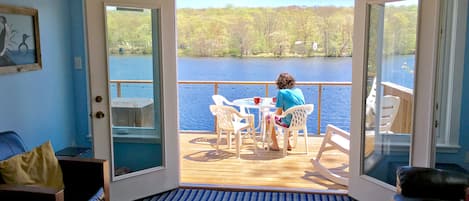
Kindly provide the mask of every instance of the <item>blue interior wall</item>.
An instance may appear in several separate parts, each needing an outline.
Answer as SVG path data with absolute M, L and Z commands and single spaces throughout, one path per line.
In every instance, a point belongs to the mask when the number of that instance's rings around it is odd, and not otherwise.
M 72 58 L 81 60 L 80 68 L 74 68 L 73 73 L 73 83 L 75 94 L 75 108 L 76 130 L 76 135 L 75 137 L 77 145 L 90 147 L 91 145 L 89 137 L 90 136 L 89 121 L 89 107 L 88 88 L 89 90 L 87 72 L 88 70 L 86 52 L 86 43 L 84 29 L 84 17 L 83 0 L 69 0 L 70 2 L 71 25 L 72 33 Z
M 460 128 L 461 132 L 460 138 L 460 142 L 464 147 L 463 151 L 465 152 L 463 153 L 469 152 L 469 31 L 466 30 L 466 38 L 465 61 L 465 66 L 463 76 L 463 87 L 461 113 L 461 119 L 460 123 L 461 127 Z M 469 14 L 466 23 L 467 21 L 467 27 L 469 30 Z M 463 154 L 463 155 L 465 159 L 465 154 Z
M 465 62 L 463 76 L 463 82 L 461 106 L 460 127 L 460 136 L 459 141 L 462 148 L 456 157 L 461 163 L 466 157 L 466 155 L 469 151 L 469 31 L 467 31 L 469 28 L 469 14 L 466 21 L 467 25 L 466 35 Z M 469 170 L 469 163 L 464 163 L 464 166 Z
M 38 9 L 39 17 L 40 38 L 43 70 L 0 75 L 0 130 L 13 130 L 19 133 L 25 141 L 26 146 L 30 149 L 50 139 L 55 150 L 74 144 L 76 131 L 74 109 L 74 95 L 72 67 L 70 48 L 71 50 L 71 33 L 69 6 L 68 1 L 60 0 L 0 0 L 0 4 L 35 8 Z M 13 23 L 13 30 L 15 26 Z
M 460 136 L 459 140 L 462 147 L 460 153 L 457 157 L 460 161 L 465 159 L 467 155 L 465 154 L 469 152 L 469 47 L 469 38 L 466 38 L 465 62 L 464 77 L 463 85 L 462 102 L 461 111 L 460 132 Z M 465 162 L 464 165 L 469 171 L 469 163 Z

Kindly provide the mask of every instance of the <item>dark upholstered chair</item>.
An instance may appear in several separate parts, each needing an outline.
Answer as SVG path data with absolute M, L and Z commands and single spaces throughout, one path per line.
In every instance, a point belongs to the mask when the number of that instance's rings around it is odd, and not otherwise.
M 102 188 L 104 191 L 106 201 L 109 200 L 109 185 L 108 162 L 105 160 L 82 158 L 62 157 L 58 157 L 59 163 L 63 173 L 63 178 L 65 189 L 57 190 L 49 188 L 32 186 L 7 185 L 0 176 L 0 197 L 2 201 L 19 200 L 50 201 L 48 200 L 83 201 L 88 200 Z M 20 154 L 26 151 L 24 144 L 20 136 L 16 133 L 12 131 L 7 131 L 5 132 L 0 132 L 0 161 L 7 159 L 15 155 Z
M 453 171 L 430 168 L 416 167 L 402 166 L 397 169 L 397 193 L 394 197 L 394 201 L 459 201 L 465 199 L 465 191 L 469 186 L 469 175 L 462 173 Z

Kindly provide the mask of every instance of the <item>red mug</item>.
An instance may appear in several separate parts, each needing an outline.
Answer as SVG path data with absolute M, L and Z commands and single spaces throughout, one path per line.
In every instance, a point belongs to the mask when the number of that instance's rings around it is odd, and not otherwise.
M 277 99 L 276 97 L 273 97 L 272 100 L 273 103 L 276 103 Z
M 256 105 L 260 103 L 261 98 L 257 96 L 253 98 L 253 100 Z

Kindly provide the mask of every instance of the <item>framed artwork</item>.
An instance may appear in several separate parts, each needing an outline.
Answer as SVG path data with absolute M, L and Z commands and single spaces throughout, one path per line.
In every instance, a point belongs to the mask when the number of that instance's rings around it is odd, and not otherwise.
M 40 39 L 39 34 L 38 13 L 37 9 L 11 6 L 0 5 L 0 74 L 37 70 L 42 69 L 41 56 Z

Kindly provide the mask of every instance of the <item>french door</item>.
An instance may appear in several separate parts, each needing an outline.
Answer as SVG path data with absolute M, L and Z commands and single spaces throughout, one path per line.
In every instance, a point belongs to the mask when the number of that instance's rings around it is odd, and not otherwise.
M 175 17 L 175 0 L 85 0 L 85 8 L 89 70 L 93 145 L 95 157 L 110 160 L 110 194 L 111 200 L 133 200 L 169 190 L 179 186 L 179 155 L 177 127 L 176 44 Z
M 431 167 L 434 155 L 433 128 L 433 112 L 437 56 L 439 12 L 439 0 L 355 0 L 355 7 L 353 65 L 350 172 L 349 194 L 360 201 L 390 200 L 395 193 L 395 171 L 397 167 L 404 165 Z M 387 109 L 393 107 L 398 108 L 395 113 Z M 393 122 L 391 127 L 386 127 L 389 121 Z M 392 100 L 398 100 L 391 104 Z

